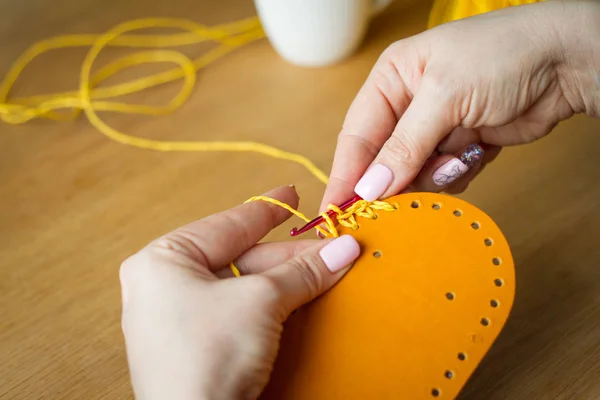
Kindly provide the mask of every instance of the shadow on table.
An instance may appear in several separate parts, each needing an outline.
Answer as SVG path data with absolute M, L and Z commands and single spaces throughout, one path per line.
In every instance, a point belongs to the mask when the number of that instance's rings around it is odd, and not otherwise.
M 472 377 L 460 396 L 459 400 L 469 400 L 571 398 L 564 390 L 579 394 L 575 381 L 579 380 L 587 368 L 580 364 L 590 363 L 590 371 L 598 363 L 598 351 L 593 349 L 600 345 L 600 338 L 594 334 L 594 318 L 598 318 L 598 287 L 600 283 L 600 274 L 596 265 L 585 265 L 577 255 L 586 253 L 585 259 L 600 259 L 600 249 L 592 244 L 597 241 L 583 239 L 597 236 L 600 219 L 600 212 L 592 211 L 568 227 L 557 224 L 554 239 L 539 244 L 535 250 L 515 260 L 517 287 L 515 302 L 511 315 L 501 335 Z M 590 358 L 590 350 L 596 353 L 595 362 Z M 515 248 L 517 255 L 521 249 Z

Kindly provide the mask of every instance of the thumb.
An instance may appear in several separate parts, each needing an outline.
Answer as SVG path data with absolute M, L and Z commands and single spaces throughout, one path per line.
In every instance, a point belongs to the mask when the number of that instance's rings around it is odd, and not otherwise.
M 417 175 L 426 161 L 435 150 L 441 140 L 458 124 L 457 115 L 454 111 L 455 95 L 443 85 L 439 84 L 437 79 L 424 77 L 421 82 L 419 88 L 412 101 L 398 122 L 392 134 L 385 143 L 370 167 L 359 181 L 355 187 L 355 192 L 363 198 L 370 201 L 395 195 L 408 186 Z
M 324 293 L 336 284 L 349 269 L 351 264 L 360 255 L 360 246 L 356 240 L 348 234 L 332 240 L 324 240 L 284 263 L 268 270 L 262 274 L 270 278 L 275 285 L 285 318 L 296 309 Z

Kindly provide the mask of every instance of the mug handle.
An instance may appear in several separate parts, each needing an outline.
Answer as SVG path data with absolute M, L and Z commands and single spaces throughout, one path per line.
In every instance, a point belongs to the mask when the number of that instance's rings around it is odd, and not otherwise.
M 371 16 L 373 17 L 377 15 L 383 11 L 383 10 L 389 6 L 389 4 L 394 0 L 373 0 L 371 12 Z

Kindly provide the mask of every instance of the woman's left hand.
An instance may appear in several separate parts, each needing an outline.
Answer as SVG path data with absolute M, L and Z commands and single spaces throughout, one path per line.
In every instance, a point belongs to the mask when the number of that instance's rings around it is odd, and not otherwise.
M 327 291 L 343 276 L 359 253 L 359 246 L 353 237 L 345 236 L 332 240 L 309 240 L 292 242 L 256 244 L 260 239 L 290 216 L 289 212 L 269 203 L 255 201 L 206 218 L 178 229 L 156 240 L 124 262 L 120 274 L 123 293 L 123 311 L 122 322 L 133 386 L 137 399 L 256 399 L 267 383 L 277 354 L 283 323 L 292 311 Z M 283 187 L 266 194 L 296 207 L 299 200 L 293 187 Z M 243 275 L 236 279 L 227 266 L 232 260 Z

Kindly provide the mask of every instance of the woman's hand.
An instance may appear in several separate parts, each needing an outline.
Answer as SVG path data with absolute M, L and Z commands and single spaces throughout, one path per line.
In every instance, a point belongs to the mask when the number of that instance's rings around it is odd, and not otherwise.
M 334 240 L 256 244 L 262 237 L 289 217 L 289 212 L 268 203 L 257 201 L 209 217 L 178 229 L 151 243 L 145 248 L 125 261 L 121 268 L 123 299 L 123 313 L 122 322 L 134 390 L 138 399 L 256 399 L 266 385 L 277 354 L 283 323 L 292 311 L 328 290 L 343 276 L 359 253 L 359 246 L 351 236 L 344 236 Z M 296 207 L 299 200 L 293 188 L 285 186 L 266 194 Z M 242 274 L 241 278 L 234 278 L 227 265 L 234 260 Z
M 350 198 L 355 192 L 370 201 L 408 190 L 461 192 L 485 163 L 491 161 L 504 146 L 531 142 L 549 133 L 558 122 L 580 112 L 600 116 L 600 2 L 549 2 L 532 5 L 515 7 L 447 24 L 393 44 L 382 54 L 351 106 L 339 138 L 329 184 L 323 199 L 322 210 L 330 203 L 338 204 Z M 470 164 L 459 158 L 471 143 L 479 144 L 486 151 L 481 160 Z

